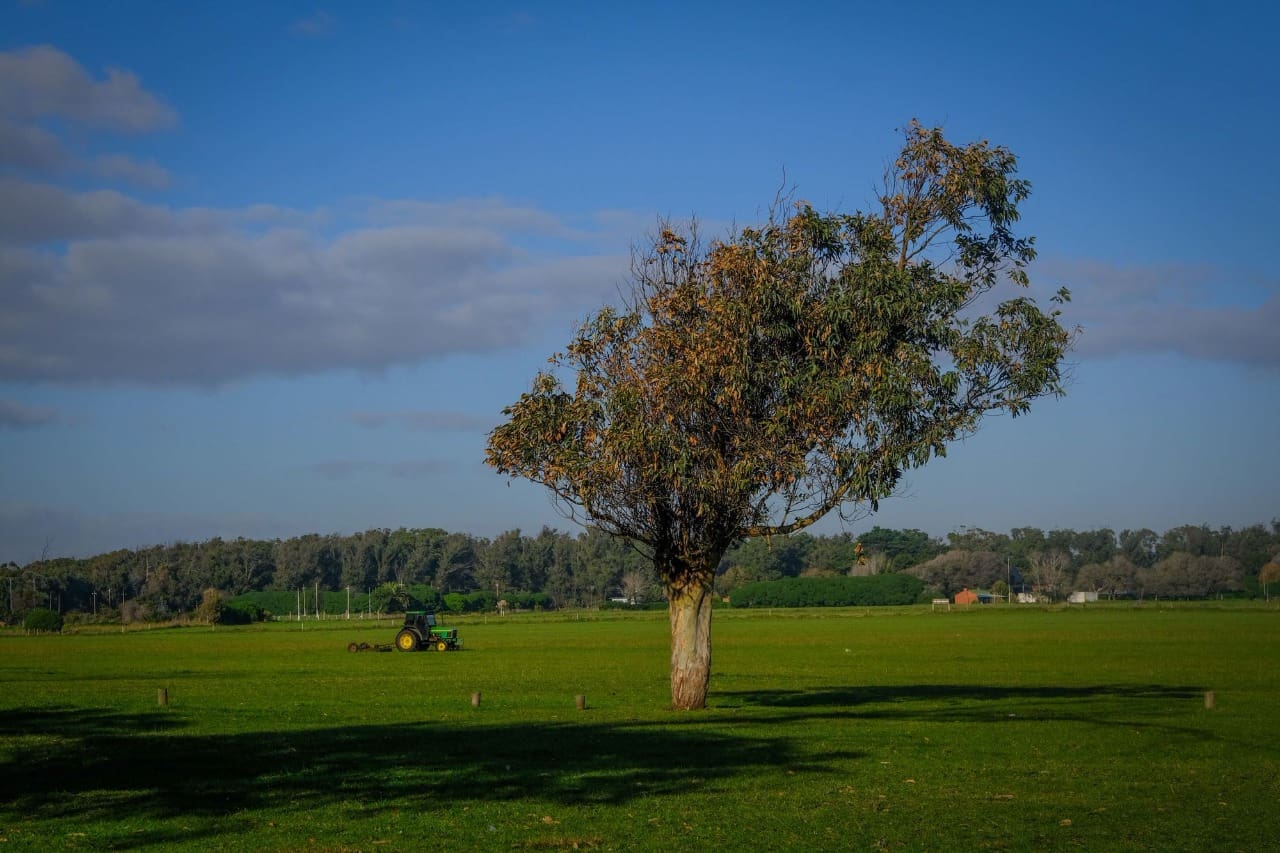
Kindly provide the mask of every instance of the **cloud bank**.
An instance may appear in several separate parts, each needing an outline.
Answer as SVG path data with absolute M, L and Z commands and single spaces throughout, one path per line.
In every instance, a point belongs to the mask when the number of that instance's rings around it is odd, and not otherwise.
M 11 179 L 0 183 L 0 284 L 8 304 L 0 328 L 0 380 L 70 382 L 98 380 L 210 384 L 265 374 L 298 375 L 343 368 L 375 370 L 452 353 L 486 351 L 522 343 L 545 323 L 584 311 L 609 295 L 627 267 L 625 256 L 541 255 L 520 246 L 521 231 L 476 220 L 473 201 L 460 201 L 458 223 L 366 225 L 329 235 L 317 227 L 253 227 L 246 211 L 170 210 L 109 191 L 78 193 Z M 486 201 L 500 221 L 520 210 Z
M 115 152 L 78 150 L 81 140 L 161 131 L 178 125 L 178 114 L 130 72 L 112 68 L 97 77 L 55 47 L 36 46 L 0 54 L 0 382 L 213 385 L 262 376 L 296 376 L 343 369 L 376 371 L 457 353 L 485 352 L 522 344 L 548 326 L 560 329 L 616 294 L 629 266 L 624 252 L 597 248 L 617 245 L 617 211 L 597 211 L 591 230 L 577 230 L 549 211 L 496 198 L 440 200 L 366 199 L 319 211 L 266 204 L 229 209 L 174 207 L 141 198 L 126 187 L 69 187 L 61 180 L 68 175 L 156 190 L 170 183 L 163 166 Z M 1077 352 L 1082 358 L 1161 352 L 1270 368 L 1280 367 L 1280 287 L 1273 281 L 1232 289 L 1212 269 L 1130 268 L 1075 262 L 1044 267 L 1076 291 L 1067 318 L 1086 327 Z M 379 421 L 416 429 L 439 427 L 389 412 Z M 299 22 L 304 31 L 333 24 L 320 16 Z
M 1065 282 L 1073 291 L 1073 300 L 1064 313 L 1069 321 L 1085 327 L 1075 353 L 1084 358 L 1147 354 L 1174 354 L 1192 359 L 1230 363 L 1265 369 L 1280 368 L 1280 281 L 1231 275 L 1214 268 L 1172 265 L 1158 266 L 1126 266 L 1080 261 L 1042 264 L 1040 279 Z
M 612 294 L 627 265 L 623 254 L 597 254 L 598 235 L 576 232 L 547 211 L 492 198 L 443 201 L 371 199 L 317 212 L 264 204 L 235 209 L 177 208 L 148 201 L 115 187 L 90 189 L 62 185 L 68 175 L 160 190 L 170 182 L 164 167 L 114 152 L 73 151 L 60 134 L 74 124 L 77 139 L 157 131 L 177 125 L 178 115 L 129 72 L 111 68 L 97 78 L 55 47 L 37 46 L 0 55 L 0 382 L 184 384 L 210 385 L 267 375 L 303 375 L 339 369 L 379 370 L 454 353 L 480 352 L 521 344 L 546 324 L 564 325 Z M 300 22 L 306 32 L 333 22 L 321 14 Z

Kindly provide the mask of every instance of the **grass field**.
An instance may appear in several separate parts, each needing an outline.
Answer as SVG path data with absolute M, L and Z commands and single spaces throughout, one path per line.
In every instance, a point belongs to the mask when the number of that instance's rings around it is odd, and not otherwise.
M 875 610 L 717 611 L 710 709 L 695 714 L 668 711 L 666 614 L 555 614 L 458 620 L 466 648 L 460 653 L 347 653 L 348 641 L 391 642 L 395 627 L 354 620 L 29 637 L 0 633 L 0 850 L 96 849 L 309 850 L 629 849 L 1064 849 L 1261 850 L 1280 846 L 1280 611 L 1273 606 L 1124 606 L 1052 610 L 991 607 L 937 614 L 925 607 Z M 157 689 L 168 689 L 169 705 L 158 706 Z

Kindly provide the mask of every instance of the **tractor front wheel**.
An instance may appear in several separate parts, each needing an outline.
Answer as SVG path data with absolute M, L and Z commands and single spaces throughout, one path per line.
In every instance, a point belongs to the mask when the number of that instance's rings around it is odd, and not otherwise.
M 417 650 L 419 641 L 415 633 L 407 629 L 405 629 L 397 634 L 395 642 L 396 648 L 401 651 L 409 652 Z
M 442 652 L 447 651 L 448 647 L 447 643 L 442 640 L 437 643 L 436 647 L 438 651 Z

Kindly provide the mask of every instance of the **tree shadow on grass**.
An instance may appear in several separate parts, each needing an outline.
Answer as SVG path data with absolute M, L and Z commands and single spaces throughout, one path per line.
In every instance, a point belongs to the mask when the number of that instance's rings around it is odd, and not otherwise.
M 820 687 L 806 690 L 783 690 L 779 689 L 727 692 L 716 691 L 714 698 L 736 700 L 744 704 L 787 708 L 837 706 L 854 707 L 859 705 L 924 701 L 974 701 L 1075 700 L 1096 698 L 1161 699 L 1189 700 L 1203 698 L 1204 688 L 1193 686 L 1131 685 L 1051 686 L 1004 686 L 957 684 Z
M 838 718 L 914 720 L 943 723 L 974 723 L 1055 721 L 1154 729 L 1201 740 L 1215 739 L 1212 731 L 1168 723 L 1170 707 L 1186 708 L 1203 701 L 1205 688 L 1193 686 L 1129 685 L 1047 686 L 1006 686 L 951 684 L 821 687 L 803 690 L 719 691 L 712 697 L 720 707 L 747 706 L 782 709 L 789 712 L 760 719 L 775 723 Z
M 649 727 L 611 723 L 576 724 L 545 722 L 494 725 L 430 723 L 350 726 L 290 731 L 203 735 L 187 734 L 166 714 L 121 715 L 107 711 L 64 708 L 28 708 L 0 713 L 0 732 L 11 741 L 0 750 L 0 812 L 9 811 L 34 819 L 109 820 L 123 814 L 142 820 L 163 820 L 183 816 L 223 817 L 245 810 L 296 812 L 350 805 L 366 814 L 380 809 L 439 808 L 470 801 L 509 801 L 526 799 L 564 805 L 618 805 L 638 797 L 679 795 L 698 785 L 705 791 L 732 777 L 787 766 L 828 773 L 829 765 L 815 764 L 787 738 L 727 735 L 687 726 Z M 861 757 L 854 753 L 823 756 L 823 762 Z

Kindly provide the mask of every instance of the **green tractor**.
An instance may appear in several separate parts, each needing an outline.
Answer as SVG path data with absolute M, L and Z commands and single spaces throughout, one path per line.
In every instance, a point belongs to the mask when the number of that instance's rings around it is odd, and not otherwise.
M 405 652 L 434 649 L 442 652 L 456 650 L 461 646 L 457 628 L 437 627 L 435 614 L 425 611 L 406 611 L 403 627 L 395 637 L 395 649 Z

